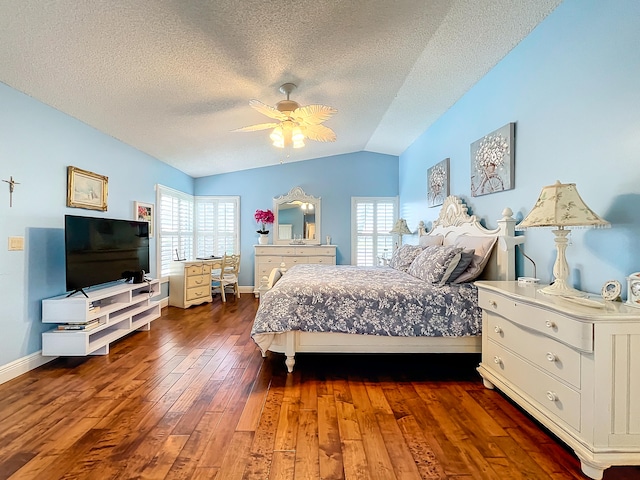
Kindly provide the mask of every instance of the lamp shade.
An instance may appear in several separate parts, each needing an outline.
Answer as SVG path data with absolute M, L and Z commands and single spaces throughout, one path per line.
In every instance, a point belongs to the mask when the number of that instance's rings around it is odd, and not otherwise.
M 543 187 L 536 204 L 526 217 L 516 226 L 516 230 L 523 230 L 532 227 L 607 227 L 611 225 L 592 211 L 584 202 L 578 193 L 574 183 L 562 184 L 558 180 L 555 184 Z
M 408 229 L 407 223 L 405 219 L 400 218 L 396 222 L 394 226 L 390 232 L 388 233 L 393 233 L 401 235 L 409 234 L 413 233 Z

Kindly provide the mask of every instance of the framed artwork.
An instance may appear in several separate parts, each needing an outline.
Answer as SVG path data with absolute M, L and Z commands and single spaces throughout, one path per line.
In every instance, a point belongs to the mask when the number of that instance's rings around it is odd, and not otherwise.
M 442 205 L 445 199 L 449 194 L 449 163 L 450 159 L 446 158 L 433 166 L 427 170 L 427 195 L 428 207 L 432 207 Z
M 515 148 L 514 139 L 515 123 L 510 123 L 471 143 L 471 193 L 473 197 L 514 189 L 514 154 Z
M 67 200 L 67 207 L 81 208 L 88 209 L 106 211 L 107 207 L 108 183 L 108 177 L 87 171 L 72 166 L 68 166 L 68 173 Z
M 149 237 L 152 238 L 154 234 L 154 204 L 139 202 L 135 201 L 134 204 L 134 219 L 140 221 L 145 221 L 149 222 Z

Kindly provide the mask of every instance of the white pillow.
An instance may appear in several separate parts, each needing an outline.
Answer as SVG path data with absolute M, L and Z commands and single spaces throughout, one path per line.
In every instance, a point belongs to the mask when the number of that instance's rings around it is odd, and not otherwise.
M 443 245 L 444 236 L 440 235 L 424 235 L 419 237 L 419 245 L 423 247 L 432 246 L 439 246 Z
M 452 283 L 458 283 L 469 282 L 475 279 L 481 274 L 489 260 L 493 248 L 498 237 L 459 236 L 455 240 L 453 245 L 461 248 L 465 250 L 470 249 L 474 249 L 474 254 L 470 264 L 465 271 L 456 278 Z

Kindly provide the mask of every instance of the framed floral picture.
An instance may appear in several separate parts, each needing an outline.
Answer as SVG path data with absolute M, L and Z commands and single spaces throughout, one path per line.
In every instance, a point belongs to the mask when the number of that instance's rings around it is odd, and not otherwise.
M 427 195 L 428 207 L 432 207 L 442 205 L 445 199 L 449 194 L 449 163 L 450 159 L 446 158 L 433 166 L 427 170 Z
M 134 204 L 134 219 L 140 221 L 145 221 L 149 222 L 149 237 L 152 238 L 154 234 L 154 215 L 155 211 L 154 204 L 139 202 L 135 201 Z
M 471 144 L 471 193 L 473 197 L 514 189 L 514 154 L 515 148 L 514 139 L 515 123 L 509 123 Z
M 80 208 L 105 211 L 107 210 L 108 177 L 77 168 L 69 165 L 68 170 L 67 203 L 68 207 Z

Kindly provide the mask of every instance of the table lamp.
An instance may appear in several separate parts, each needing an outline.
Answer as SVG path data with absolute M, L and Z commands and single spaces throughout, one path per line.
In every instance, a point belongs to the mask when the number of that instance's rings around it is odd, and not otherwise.
M 406 220 L 402 218 L 399 218 L 392 229 L 389 233 L 396 233 L 399 237 L 399 241 L 396 245 L 396 249 L 400 245 L 402 245 L 402 236 L 406 234 L 413 234 L 408 228 Z
M 543 187 L 536 204 L 522 222 L 516 226 L 516 230 L 522 230 L 535 227 L 554 227 L 555 242 L 557 251 L 557 256 L 553 269 L 554 281 L 552 285 L 540 289 L 541 293 L 571 297 L 583 297 L 587 294 L 571 287 L 566 282 L 569 275 L 569 267 L 565 255 L 568 242 L 567 236 L 571 231 L 566 227 L 590 228 L 609 227 L 610 223 L 596 215 L 583 201 L 577 191 L 575 183 L 563 184 L 558 181 L 555 184 Z

